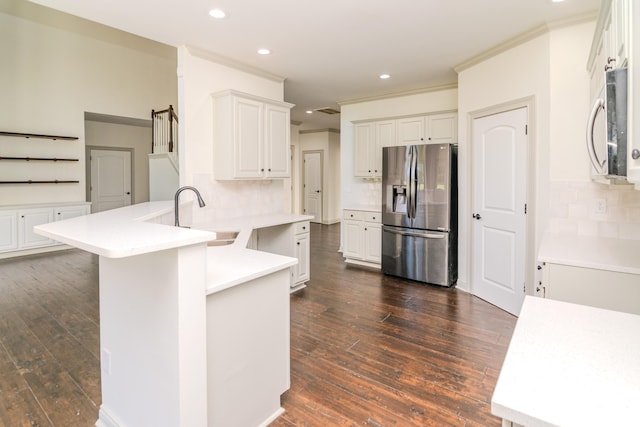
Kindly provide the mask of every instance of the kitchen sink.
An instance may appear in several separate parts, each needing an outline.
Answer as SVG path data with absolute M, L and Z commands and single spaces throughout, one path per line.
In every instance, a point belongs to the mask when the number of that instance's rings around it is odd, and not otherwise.
M 231 232 L 227 231 L 219 232 L 216 231 L 216 239 L 207 242 L 207 246 L 223 246 L 232 244 L 235 240 L 239 233 L 237 232 Z

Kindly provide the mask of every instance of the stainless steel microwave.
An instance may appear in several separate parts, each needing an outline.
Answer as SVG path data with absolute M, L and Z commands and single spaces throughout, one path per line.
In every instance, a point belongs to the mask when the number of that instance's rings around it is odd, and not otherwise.
M 588 121 L 586 138 L 589 156 L 594 169 L 594 175 L 617 179 L 626 179 L 627 169 L 627 68 L 605 70 L 605 83 L 603 93 L 595 101 Z

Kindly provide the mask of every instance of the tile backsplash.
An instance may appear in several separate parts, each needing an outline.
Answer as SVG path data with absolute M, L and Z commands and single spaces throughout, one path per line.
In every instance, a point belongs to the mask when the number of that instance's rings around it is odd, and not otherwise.
M 596 183 L 584 182 L 569 182 L 553 181 L 550 186 L 550 200 L 549 231 L 554 232 L 563 232 L 586 236 L 609 237 L 636 240 L 640 240 L 640 192 L 629 185 L 614 185 L 610 186 Z
M 254 181 L 250 180 L 234 181 L 217 181 L 208 174 L 194 174 L 194 185 L 200 192 L 206 203 L 205 208 L 197 208 L 197 203 L 192 212 L 194 222 L 201 222 L 213 219 L 222 219 L 279 213 L 283 212 L 284 202 L 284 188 L 282 180 L 276 180 Z

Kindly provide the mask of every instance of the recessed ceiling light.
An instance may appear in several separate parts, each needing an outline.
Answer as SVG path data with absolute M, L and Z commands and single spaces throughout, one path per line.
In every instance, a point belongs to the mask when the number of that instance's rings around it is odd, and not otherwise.
M 565 1 L 563 0 L 550 0 L 554 3 L 559 3 Z
M 226 15 L 227 14 L 223 11 L 219 9 L 213 9 L 209 11 L 209 15 L 214 18 L 221 19 L 225 17 Z
M 314 112 L 312 110 L 308 110 L 307 109 L 306 114 L 311 114 Z
M 391 76 L 388 74 L 382 74 L 378 77 L 381 79 L 389 79 Z
M 263 48 L 262 48 L 257 51 L 260 55 L 269 55 L 271 53 L 269 49 Z

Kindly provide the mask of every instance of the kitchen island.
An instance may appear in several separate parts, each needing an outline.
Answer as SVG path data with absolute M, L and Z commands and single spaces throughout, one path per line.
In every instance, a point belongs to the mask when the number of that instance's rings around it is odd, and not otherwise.
M 290 268 L 298 262 L 295 258 L 245 248 L 256 225 L 266 225 L 287 232 L 294 223 L 309 220 L 308 216 L 280 214 L 199 224 L 190 229 L 167 225 L 173 214 L 173 201 L 145 203 L 35 227 L 34 231 L 61 242 L 99 255 L 101 372 L 102 398 L 97 427 L 154 426 L 201 426 L 266 425 L 282 413 L 279 397 L 289 387 L 289 310 Z M 238 233 L 232 244 L 220 246 L 217 231 Z
M 640 417 L 640 326 L 640 316 L 631 314 L 535 297 L 526 296 L 492 399 L 491 412 L 503 419 L 503 427 L 520 426 L 530 427 L 571 426 L 589 427 L 636 425 Z

